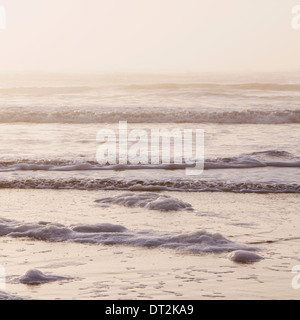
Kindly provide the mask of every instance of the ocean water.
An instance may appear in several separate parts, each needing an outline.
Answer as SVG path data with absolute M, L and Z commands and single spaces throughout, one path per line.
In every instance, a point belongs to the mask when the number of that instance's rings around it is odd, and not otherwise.
M 289 235 L 282 231 L 275 233 L 282 223 L 278 217 L 285 214 L 282 208 L 291 206 L 289 214 L 296 217 L 300 190 L 300 76 L 291 74 L 239 75 L 188 74 L 184 75 L 72 75 L 22 74 L 11 76 L 0 75 L 0 131 L 1 135 L 0 152 L 0 194 L 3 198 L 0 219 L 0 238 L 21 247 L 19 240 L 47 243 L 69 243 L 77 246 L 90 244 L 97 248 L 124 247 L 139 250 L 166 250 L 172 256 L 173 248 L 179 257 L 200 255 L 232 253 L 228 258 L 231 263 L 258 263 L 263 257 L 260 246 L 251 243 L 261 242 L 265 245 L 271 239 L 290 239 L 297 243 L 297 231 Z M 114 163 L 98 164 L 96 156 L 99 145 L 96 138 L 99 130 L 108 129 L 118 132 L 119 121 L 127 121 L 129 130 L 140 129 L 149 132 L 154 129 L 205 129 L 204 170 L 202 175 L 188 176 L 185 169 L 189 164 L 172 161 L 168 163 Z M 199 204 L 199 198 L 204 193 L 216 198 L 225 197 L 231 203 L 230 228 L 226 217 L 220 218 L 220 203 L 209 210 L 209 221 L 202 225 L 203 211 Z M 265 194 L 258 221 L 245 222 L 241 197 L 237 210 L 231 194 L 238 194 L 254 204 Z M 32 269 L 17 281 L 12 275 L 9 279 L 15 293 L 33 294 L 18 289 L 23 283 L 47 283 L 47 276 L 42 274 L 32 262 Z M 56 205 L 43 198 L 44 192 L 53 193 L 53 203 L 58 194 L 64 194 L 66 208 L 70 208 L 72 202 L 81 197 L 80 205 L 72 207 L 74 218 L 63 218 L 63 201 L 58 216 Z M 26 206 L 23 202 L 11 204 L 15 210 L 10 210 L 10 200 L 18 202 L 18 193 L 24 190 L 21 197 L 38 198 L 48 209 L 39 211 L 30 199 L 31 207 Z M 280 203 L 273 225 L 274 232 L 271 237 L 256 237 L 260 233 L 269 233 L 267 220 L 271 218 L 269 212 L 276 209 L 277 196 Z M 156 216 L 154 224 L 149 217 L 144 220 L 134 217 L 141 212 Z M 99 218 L 94 214 L 89 218 L 90 205 L 99 209 Z M 172 230 L 172 219 L 166 215 L 175 215 L 176 228 Z M 63 278 L 49 278 L 55 281 L 67 281 L 72 275 Z M 113 218 L 106 214 L 117 208 Z M 237 230 L 231 229 L 234 222 L 239 226 Z M 115 218 L 122 213 L 126 218 Z M 186 214 L 193 223 L 186 221 Z M 242 231 L 250 233 L 246 238 Z M 87 191 L 91 192 L 87 202 Z M 280 260 L 285 255 L 281 251 Z M 117 297 L 113 293 L 107 297 Z M 149 149 L 146 157 L 150 159 Z M 139 223 L 133 223 L 136 218 Z
M 140 76 L 127 75 L 103 76 L 61 76 L 51 75 L 2 77 L 0 92 L 0 106 L 1 156 L 0 161 L 1 187 L 58 188 L 104 188 L 127 189 L 133 186 L 137 176 L 141 180 L 137 185 L 151 187 L 155 179 L 155 185 L 167 189 L 203 191 L 234 191 L 299 192 L 299 177 L 300 156 L 299 135 L 300 111 L 299 107 L 300 89 L 300 79 L 295 75 L 274 75 L 267 76 L 233 77 L 207 75 L 163 76 L 148 75 Z M 98 164 L 96 157 L 97 148 L 100 144 L 96 140 L 97 132 L 102 129 L 113 129 L 117 133 L 119 121 L 128 121 L 128 129 L 205 129 L 205 172 L 202 176 L 187 179 L 183 166 L 145 165 L 102 166 Z

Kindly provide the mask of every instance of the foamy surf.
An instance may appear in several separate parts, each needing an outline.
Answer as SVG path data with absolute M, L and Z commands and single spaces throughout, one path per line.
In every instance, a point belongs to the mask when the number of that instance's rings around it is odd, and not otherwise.
M 124 226 L 116 225 L 99 224 L 95 225 L 80 225 L 66 226 L 61 224 L 44 222 L 34 223 L 27 223 L 4 219 L 0 219 L 0 236 L 4 236 L 14 238 L 27 238 L 32 240 L 58 242 L 69 242 L 85 244 L 102 245 L 117 245 L 144 248 L 161 248 L 177 250 L 188 253 L 200 254 L 203 253 L 215 253 L 230 252 L 238 250 L 257 251 L 258 248 L 236 243 L 229 240 L 218 233 L 214 234 L 204 231 L 200 231 L 182 234 L 175 233 L 164 233 L 148 230 L 139 231 L 137 230 L 127 230 Z M 25 282 L 36 279 L 40 280 L 47 279 L 44 275 L 34 271 L 29 273 L 22 278 Z
M 169 196 L 152 193 L 127 193 L 118 196 L 105 198 L 97 200 L 95 201 L 98 203 L 111 204 L 115 204 L 126 207 L 136 207 L 143 208 L 151 210 L 168 211 L 194 211 L 190 204 Z
M 36 269 L 32 269 L 27 271 L 24 275 L 14 280 L 15 281 L 23 284 L 30 285 L 38 285 L 51 282 L 66 280 L 69 280 L 73 278 L 60 276 L 51 275 L 47 275 Z
M 6 301 L 11 300 L 23 300 L 25 299 L 19 296 L 3 292 L 0 291 L 0 300 L 3 301 L 8 300 Z
M 156 299 L 196 298 L 224 298 L 249 297 L 249 293 L 264 298 L 297 298 L 286 279 L 292 265 L 297 265 L 297 212 L 300 189 L 299 181 L 300 151 L 298 142 L 300 117 L 299 105 L 300 91 L 299 74 L 280 74 L 272 76 L 248 75 L 242 79 L 239 75 L 229 76 L 202 75 L 92 76 L 84 77 L 52 75 L 1 77 L 0 92 L 0 126 L 2 141 L 2 157 L 0 162 L 2 215 L 10 220 L 0 218 L 0 237 L 5 246 L 2 251 L 7 274 L 7 292 L 0 293 L 0 298 L 10 299 L 15 297 L 9 293 L 31 298 Z M 127 121 L 130 129 L 142 129 L 149 133 L 152 129 L 205 129 L 205 170 L 201 176 L 185 176 L 185 168 L 192 165 L 171 163 L 167 164 L 116 164 L 108 161 L 103 167 L 96 162 L 96 152 L 100 142 L 96 140 L 97 130 L 106 129 L 117 132 L 118 121 Z M 272 258 L 256 247 L 267 248 L 272 247 Z M 74 276 L 75 281 L 62 280 L 63 275 Z M 276 279 L 277 290 L 270 279 Z M 54 222 L 37 222 L 48 219 Z
M 232 261 L 239 263 L 251 263 L 259 261 L 263 259 L 264 258 L 252 252 L 240 250 L 232 252 L 229 255 L 228 253 L 228 258 Z
M 58 123 L 81 124 L 88 124 L 117 123 L 126 119 L 130 120 L 130 123 L 200 123 L 247 124 L 292 124 L 300 123 L 300 110 L 269 110 L 265 111 L 248 109 L 243 111 L 209 111 L 203 112 L 192 109 L 178 109 L 174 114 L 174 110 L 165 108 L 150 110 L 147 108 L 143 110 L 129 109 L 124 109 L 109 111 L 103 111 L 101 107 L 96 110 L 87 110 L 83 108 L 70 109 L 66 108 L 62 111 L 56 111 L 48 108 L 47 111 L 41 110 L 35 110 L 21 109 L 17 112 L 13 112 L 8 109 L 0 113 L 0 123 Z
M 69 179 L 23 178 L 18 179 L 0 180 L 0 189 L 44 189 L 65 190 L 69 189 L 76 190 L 118 190 L 122 191 L 143 192 L 173 191 L 182 192 L 221 192 L 244 193 L 300 193 L 300 184 L 256 182 L 238 182 L 216 181 L 205 180 L 173 179 L 160 180 L 150 179 L 128 179 L 107 178 L 102 179 L 74 178 Z
M 0 172 L 27 171 L 105 171 L 144 170 L 183 170 L 187 168 L 191 168 L 195 166 L 195 164 L 182 163 L 158 164 L 139 164 L 135 165 L 128 162 L 127 164 L 113 164 L 101 165 L 94 161 L 81 162 L 79 161 L 67 161 L 61 160 L 57 161 L 45 160 L 38 160 L 36 161 L 24 159 L 25 160 L 9 161 L 0 161 Z M 272 153 L 261 153 L 255 153 L 255 157 L 247 156 L 228 157 L 224 158 L 220 157 L 212 159 L 206 159 L 204 165 L 204 170 L 219 169 L 253 168 L 266 167 L 296 168 L 300 167 L 300 162 L 298 157 L 293 157 L 297 161 L 289 161 L 290 159 L 278 159 L 269 160 L 272 156 Z

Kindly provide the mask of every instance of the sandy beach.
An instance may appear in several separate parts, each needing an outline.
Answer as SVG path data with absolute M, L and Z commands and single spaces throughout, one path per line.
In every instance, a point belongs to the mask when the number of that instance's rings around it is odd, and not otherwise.
M 193 301 L 194 305 L 202 300 L 300 300 L 300 59 L 300 6 L 293 0 L 278 1 L 264 0 L 185 0 L 88 0 L 26 0 L 0 1 L 0 300 L 97 300 L 97 305 L 119 305 L 133 299 L 136 304 L 160 300 Z M 193 315 L 203 317 L 203 309 L 198 308 Z M 223 314 L 237 313 L 237 308 L 228 311 L 220 310 Z M 209 315 L 215 309 L 210 304 Z
M 257 252 L 264 260 L 252 263 L 238 263 L 230 260 L 226 251 L 218 253 L 214 252 L 199 253 L 185 252 L 178 248 L 165 248 L 160 246 L 149 248 L 144 246 L 83 243 L 75 243 L 71 239 L 64 241 L 48 241 L 46 233 L 44 239 L 39 240 L 26 237 L 5 236 L 1 238 L 1 262 L 7 273 L 6 297 L 16 296 L 27 299 L 187 299 L 195 300 L 202 299 L 299 299 L 299 292 L 293 289 L 291 284 L 294 275 L 290 272 L 294 266 L 300 264 L 298 207 L 300 199 L 297 195 L 280 194 L 280 195 L 217 193 L 176 193 L 171 195 L 191 204 L 195 211 L 166 212 L 136 208 L 125 208 L 115 204 L 102 207 L 95 203 L 96 199 L 118 196 L 125 192 L 95 191 L 7 190 L 1 190 L 2 218 L 10 219 L 13 215 L 15 220 L 31 225 L 43 217 L 43 221 L 59 223 L 66 227 L 72 225 L 106 223 L 123 226 L 132 232 L 144 230 L 146 234 L 156 237 L 163 233 L 170 235 L 183 234 L 205 230 L 210 233 L 219 233 L 232 242 L 257 248 Z M 20 279 L 30 270 L 38 270 L 48 276 L 64 277 L 44 283 L 34 284 L 34 275 L 22 283 Z M 5 228 L 3 221 L 0 226 L 0 233 Z

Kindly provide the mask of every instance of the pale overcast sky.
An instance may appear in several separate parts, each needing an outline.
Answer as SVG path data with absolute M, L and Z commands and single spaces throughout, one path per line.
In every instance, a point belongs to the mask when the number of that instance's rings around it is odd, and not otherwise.
M 6 8 L 7 16 L 7 30 L 0 30 L 0 72 L 37 70 L 54 72 L 58 71 L 67 72 L 131 71 L 135 72 L 162 71 L 205 71 L 220 72 L 300 70 L 300 30 L 295 30 L 291 27 L 292 7 L 300 3 L 300 0 L 0 0 L 0 4 Z

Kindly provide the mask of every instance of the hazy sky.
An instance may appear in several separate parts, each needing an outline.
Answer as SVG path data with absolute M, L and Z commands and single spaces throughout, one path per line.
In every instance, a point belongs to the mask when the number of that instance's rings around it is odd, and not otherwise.
M 261 71 L 300 70 L 300 30 L 296 31 L 291 27 L 292 7 L 300 3 L 300 0 L 0 0 L 0 4 L 6 8 L 7 16 L 7 30 L 0 30 L 0 72 L 39 70 L 56 72 L 63 71 L 95 72 L 100 71 L 214 71 Z

